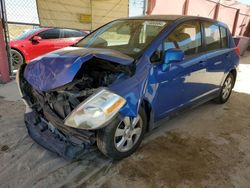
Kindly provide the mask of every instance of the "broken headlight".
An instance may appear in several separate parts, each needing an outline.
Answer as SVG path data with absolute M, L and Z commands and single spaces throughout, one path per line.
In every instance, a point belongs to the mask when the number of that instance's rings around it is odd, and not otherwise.
M 120 96 L 105 89 L 101 89 L 100 91 L 93 95 L 85 101 L 80 104 L 68 117 L 66 117 L 65 121 L 65 125 L 75 128 L 84 129 L 90 129 L 88 130 L 98 129 L 102 127 L 116 115 L 126 102 L 126 100 Z

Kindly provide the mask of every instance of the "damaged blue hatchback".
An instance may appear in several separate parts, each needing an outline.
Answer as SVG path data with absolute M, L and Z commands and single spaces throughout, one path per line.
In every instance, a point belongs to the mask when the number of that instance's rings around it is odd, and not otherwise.
M 44 147 L 68 159 L 74 160 L 82 158 L 84 154 L 97 146 L 102 153 L 113 159 L 120 159 L 131 155 L 139 146 L 145 133 L 153 129 L 159 125 L 159 120 L 175 115 L 181 110 L 200 104 L 213 99 L 218 103 L 225 103 L 229 98 L 236 79 L 236 71 L 239 61 L 239 51 L 235 45 L 229 30 L 225 24 L 207 18 L 169 15 L 170 16 L 147 16 L 121 19 L 110 22 L 91 33 L 75 45 L 53 52 L 35 59 L 27 65 L 22 65 L 17 75 L 17 80 L 21 95 L 26 105 L 25 122 L 30 136 L 38 143 Z

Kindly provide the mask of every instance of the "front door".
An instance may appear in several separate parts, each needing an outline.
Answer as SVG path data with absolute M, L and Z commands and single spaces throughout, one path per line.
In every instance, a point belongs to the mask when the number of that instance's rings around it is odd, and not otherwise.
M 41 40 L 37 41 L 38 42 L 33 42 L 32 49 L 30 55 L 31 53 L 31 59 L 33 59 L 41 55 L 43 55 L 52 51 L 62 48 L 61 45 L 60 33 L 60 29 L 51 29 L 43 31 L 37 35 L 41 37 Z
M 154 66 L 154 73 L 155 79 L 158 83 L 157 96 L 157 101 L 154 108 L 156 111 L 155 118 L 158 119 L 165 117 L 169 113 L 176 110 L 181 107 L 195 99 L 204 94 L 209 84 L 210 83 L 202 82 L 203 77 L 206 73 L 207 58 L 206 54 L 202 53 L 202 49 L 201 26 L 199 21 L 189 21 L 181 24 L 167 37 L 163 44 L 165 46 L 162 48 L 166 51 L 171 48 L 177 48 L 182 50 L 185 54 L 184 60 L 180 62 L 173 62 L 169 63 L 167 71 L 163 72 L 161 68 L 163 66 L 160 64 Z

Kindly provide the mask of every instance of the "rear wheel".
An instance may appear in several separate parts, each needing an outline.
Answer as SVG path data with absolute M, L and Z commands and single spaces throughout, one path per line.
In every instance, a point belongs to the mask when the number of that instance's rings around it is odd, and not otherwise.
M 97 136 L 97 145 L 100 151 L 107 156 L 114 159 L 121 159 L 127 157 L 136 151 L 136 150 L 139 146 L 143 138 L 146 128 L 146 120 L 145 111 L 141 108 L 137 117 L 133 118 L 127 117 L 123 117 L 125 118 L 121 120 L 117 118 L 116 120 L 109 125 L 102 129 L 98 131 Z
M 215 100 L 217 103 L 222 104 L 228 101 L 229 98 L 231 94 L 235 80 L 235 79 L 232 73 L 229 73 L 227 77 L 224 82 L 220 92 L 220 94 Z
M 24 59 L 22 55 L 19 51 L 12 49 L 11 50 L 12 64 L 14 70 L 16 70 L 24 63 Z

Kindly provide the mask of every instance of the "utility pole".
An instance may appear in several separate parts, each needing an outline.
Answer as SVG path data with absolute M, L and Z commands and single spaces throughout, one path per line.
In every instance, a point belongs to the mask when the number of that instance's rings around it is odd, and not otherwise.
M 8 82 L 10 79 L 10 75 L 8 59 L 8 53 L 7 53 L 9 48 L 8 47 L 8 43 L 9 41 L 7 37 L 9 35 L 6 35 L 8 31 L 6 28 L 7 22 L 5 5 L 4 2 L 5 4 L 4 0 L 0 0 L 0 11 L 1 9 L 0 16 L 0 68 L 1 80 L 4 82 Z
M 147 8 L 148 0 L 143 0 L 143 15 L 146 15 L 147 11 Z

